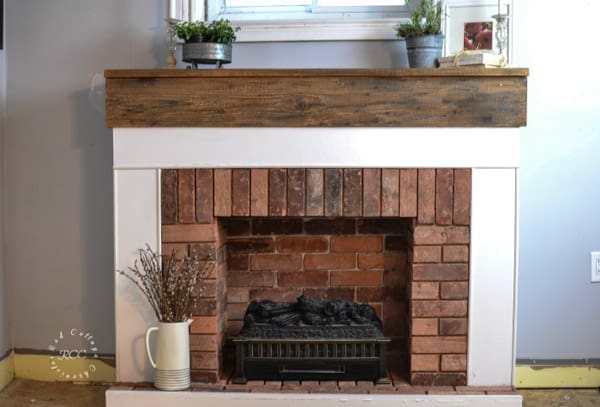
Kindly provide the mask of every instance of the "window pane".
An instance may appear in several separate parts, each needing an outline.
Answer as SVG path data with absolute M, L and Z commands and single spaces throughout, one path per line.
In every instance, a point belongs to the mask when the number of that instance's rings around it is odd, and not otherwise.
M 318 0 L 319 6 L 326 7 L 338 7 L 359 6 L 363 7 L 376 6 L 401 6 L 405 5 L 405 0 Z
M 226 0 L 226 7 L 243 7 L 266 6 L 272 7 L 275 6 L 304 6 L 312 4 L 312 0 Z

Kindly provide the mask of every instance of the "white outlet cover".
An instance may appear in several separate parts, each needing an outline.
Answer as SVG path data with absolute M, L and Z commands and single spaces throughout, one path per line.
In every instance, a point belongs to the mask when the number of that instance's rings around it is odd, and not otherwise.
M 591 281 L 595 283 L 600 283 L 600 252 L 591 252 Z

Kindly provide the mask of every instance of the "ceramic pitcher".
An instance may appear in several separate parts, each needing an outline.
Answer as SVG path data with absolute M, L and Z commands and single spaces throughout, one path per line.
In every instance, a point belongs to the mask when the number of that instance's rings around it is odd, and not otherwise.
M 185 322 L 162 322 L 156 327 L 150 327 L 146 333 L 146 348 L 149 360 L 154 369 L 154 383 L 156 388 L 171 391 L 189 389 L 190 382 L 189 326 L 193 320 L 189 320 Z M 150 337 L 153 332 L 157 332 L 155 355 L 152 355 L 149 343 Z

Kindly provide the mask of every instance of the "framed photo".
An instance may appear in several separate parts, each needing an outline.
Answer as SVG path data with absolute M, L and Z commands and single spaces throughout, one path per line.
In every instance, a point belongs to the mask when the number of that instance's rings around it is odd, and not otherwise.
M 496 30 L 496 21 L 491 17 L 498 13 L 498 2 L 494 1 L 449 1 L 446 3 L 445 18 L 445 56 L 452 56 L 462 51 L 473 51 L 477 50 L 484 52 L 498 53 L 498 44 L 495 36 Z M 509 18 L 508 33 L 508 42 L 506 52 L 508 62 L 510 62 L 512 49 L 511 44 L 512 34 L 510 20 Z M 501 10 L 503 14 L 511 14 L 511 2 L 502 1 Z

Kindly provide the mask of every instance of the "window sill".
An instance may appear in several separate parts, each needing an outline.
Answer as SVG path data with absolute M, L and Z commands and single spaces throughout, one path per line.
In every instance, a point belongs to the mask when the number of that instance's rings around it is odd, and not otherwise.
M 397 18 L 391 19 L 333 20 L 305 21 L 295 20 L 265 21 L 234 21 L 233 24 L 242 28 L 237 35 L 237 42 L 278 42 L 301 41 L 344 41 L 377 40 L 396 40 L 396 33 L 394 27 L 403 21 Z

